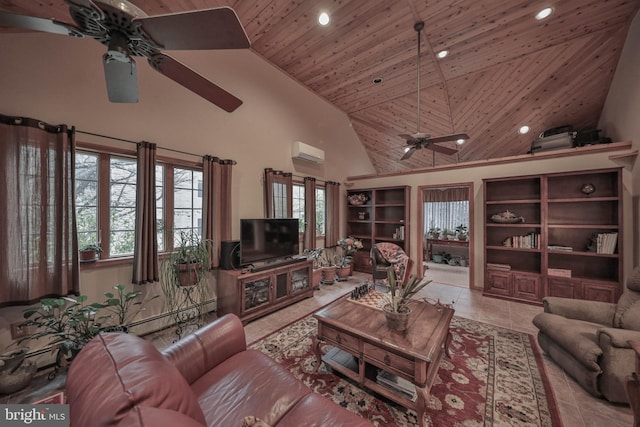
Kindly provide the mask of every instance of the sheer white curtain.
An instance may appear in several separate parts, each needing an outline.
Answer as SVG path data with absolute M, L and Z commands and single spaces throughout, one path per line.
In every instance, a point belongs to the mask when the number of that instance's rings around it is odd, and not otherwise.
M 467 187 L 456 187 L 453 188 L 426 190 L 424 200 L 423 218 L 426 229 L 435 228 L 454 230 L 462 224 L 468 227 L 469 217 L 469 192 Z

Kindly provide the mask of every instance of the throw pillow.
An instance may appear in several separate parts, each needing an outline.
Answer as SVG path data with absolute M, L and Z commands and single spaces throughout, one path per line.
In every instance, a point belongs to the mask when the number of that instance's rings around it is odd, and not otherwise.
M 269 425 L 260 419 L 254 416 L 248 416 L 244 418 L 240 427 L 270 427 Z

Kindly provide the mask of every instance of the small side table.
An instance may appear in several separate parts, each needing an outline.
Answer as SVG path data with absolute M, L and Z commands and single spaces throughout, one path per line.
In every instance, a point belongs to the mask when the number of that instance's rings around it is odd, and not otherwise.
M 626 384 L 626 389 L 630 404 L 634 417 L 634 427 L 640 427 L 640 341 L 631 341 L 627 341 L 636 354 L 636 365 L 635 372 L 628 377 Z

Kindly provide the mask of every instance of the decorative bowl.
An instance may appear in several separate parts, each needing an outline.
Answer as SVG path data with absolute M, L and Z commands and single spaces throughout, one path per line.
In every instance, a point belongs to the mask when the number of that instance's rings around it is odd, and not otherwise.
M 349 204 L 356 206 L 362 205 L 367 202 L 367 197 L 365 194 L 359 193 L 360 194 L 356 194 L 348 195 L 347 197 Z
M 511 224 L 522 223 L 525 221 L 524 217 L 517 215 L 507 210 L 503 212 L 494 214 L 490 218 L 491 221 L 496 223 Z

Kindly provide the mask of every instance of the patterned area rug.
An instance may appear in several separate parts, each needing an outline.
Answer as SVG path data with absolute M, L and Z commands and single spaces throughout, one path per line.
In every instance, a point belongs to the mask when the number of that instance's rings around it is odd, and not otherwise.
M 454 317 L 451 324 L 454 340 L 450 347 L 453 353 L 453 360 L 443 358 L 430 396 L 426 424 L 430 426 L 528 426 L 561 426 L 555 400 L 550 389 L 540 356 L 530 335 L 459 317 Z M 317 330 L 317 322 L 312 316 L 308 316 L 254 343 L 250 347 L 262 351 L 283 365 L 316 392 L 357 413 L 379 426 L 417 426 L 417 417 L 415 412 L 406 409 L 357 385 L 344 377 L 336 375 L 323 363 L 318 373 L 314 373 L 316 362 L 312 349 L 312 337 Z

